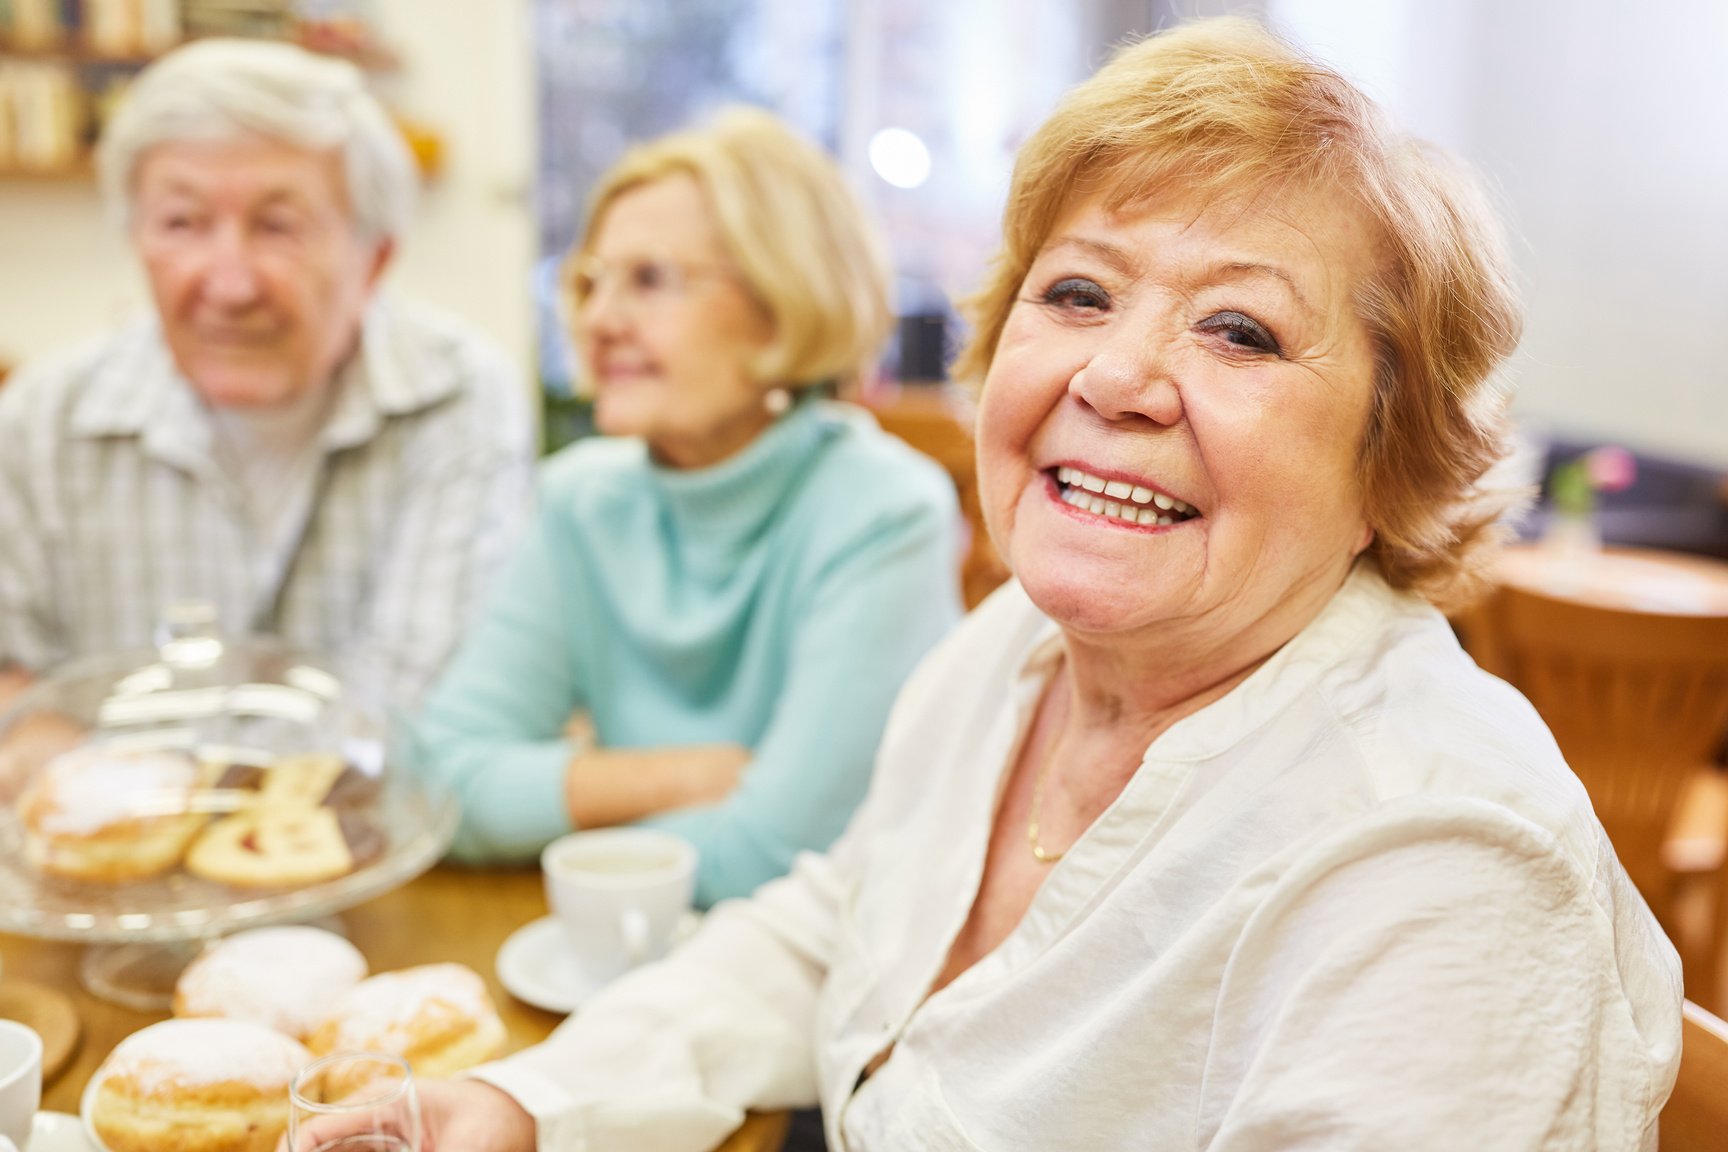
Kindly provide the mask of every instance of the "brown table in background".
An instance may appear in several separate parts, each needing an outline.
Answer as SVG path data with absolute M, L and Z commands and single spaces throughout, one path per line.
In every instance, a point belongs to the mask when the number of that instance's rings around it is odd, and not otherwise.
M 341 914 L 347 936 L 365 955 L 373 971 L 384 971 L 434 961 L 465 963 L 484 977 L 508 1031 L 511 1052 L 543 1040 L 563 1018 L 516 1001 L 499 985 L 493 968 L 496 952 L 511 931 L 547 913 L 539 872 L 481 872 L 439 867 L 398 890 Z M 82 945 L 0 934 L 4 976 L 34 981 L 65 991 L 73 1000 L 83 1025 L 82 1045 L 67 1070 L 44 1088 L 42 1108 L 77 1114 L 83 1087 L 118 1041 L 164 1016 L 130 1010 L 93 997 L 78 984 L 77 973 Z M 752 1115 L 722 1147 L 727 1152 L 763 1152 L 780 1147 L 788 1120 L 784 1113 Z
M 1496 580 L 1557 599 L 1570 599 L 1603 607 L 1663 614 L 1728 616 L 1728 562 L 1658 549 L 1609 547 L 1596 551 L 1574 551 L 1536 544 L 1521 544 L 1507 548 L 1495 565 Z

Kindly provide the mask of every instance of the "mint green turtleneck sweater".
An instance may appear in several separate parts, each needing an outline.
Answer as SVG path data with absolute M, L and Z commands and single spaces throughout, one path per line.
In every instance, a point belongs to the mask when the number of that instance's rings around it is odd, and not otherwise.
M 550 457 L 542 472 L 538 514 L 516 557 L 414 726 L 415 767 L 455 788 L 464 812 L 452 854 L 471 862 L 524 861 L 571 827 L 563 793 L 571 749 L 561 733 L 574 709 L 590 712 L 601 746 L 618 748 L 736 741 L 754 750 L 739 787 L 719 805 L 663 813 L 643 822 L 684 836 L 699 849 L 698 904 L 745 894 L 788 869 L 797 851 L 823 849 L 838 835 L 863 796 L 889 706 L 913 665 L 958 617 L 954 493 L 945 473 L 849 406 L 805 400 L 738 454 L 708 469 L 680 471 L 658 467 L 638 440 L 595 439 Z

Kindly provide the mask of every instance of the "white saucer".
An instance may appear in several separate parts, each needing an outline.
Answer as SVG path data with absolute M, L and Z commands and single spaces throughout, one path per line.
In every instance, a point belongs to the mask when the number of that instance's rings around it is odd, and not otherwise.
M 499 950 L 495 963 L 498 979 L 513 996 L 529 1004 L 552 1012 L 568 1014 L 599 990 L 602 984 L 588 981 L 566 957 L 562 924 L 550 915 L 531 922 L 512 933 Z
M 597 982 L 584 977 L 568 959 L 563 929 L 556 917 L 548 915 L 518 928 L 504 943 L 496 956 L 495 967 L 499 980 L 512 995 L 528 1004 L 556 1013 L 570 1014 L 603 987 L 605 982 Z M 674 945 L 687 940 L 701 924 L 701 914 L 690 910 L 681 920 L 674 935 Z
M 82 1120 L 77 1116 L 59 1112 L 41 1111 L 35 1114 L 29 1146 L 30 1152 L 96 1152 L 96 1147 L 87 1135 Z

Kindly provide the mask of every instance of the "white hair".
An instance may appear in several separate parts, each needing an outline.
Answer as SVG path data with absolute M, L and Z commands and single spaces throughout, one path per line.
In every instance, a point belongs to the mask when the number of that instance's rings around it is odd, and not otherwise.
M 351 63 L 278 42 L 218 38 L 198 41 L 170 53 L 140 73 L 105 130 L 96 155 L 103 196 L 121 221 L 130 218 L 136 168 L 150 148 L 166 143 L 262 136 L 311 151 L 338 151 L 341 159 L 350 211 L 358 233 L 370 240 L 396 239 L 406 233 L 418 180 L 406 145 Z

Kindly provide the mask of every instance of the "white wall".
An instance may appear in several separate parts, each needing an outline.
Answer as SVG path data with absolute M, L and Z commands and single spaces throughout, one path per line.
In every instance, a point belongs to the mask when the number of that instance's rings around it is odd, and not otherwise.
M 442 306 L 469 319 L 502 343 L 528 371 L 533 344 L 529 284 L 535 241 L 531 193 L 533 176 L 533 81 L 527 35 L 527 0 L 379 0 L 383 35 L 404 59 L 402 72 L 379 79 L 380 91 L 404 111 L 436 127 L 444 139 L 447 161 L 444 173 L 423 197 L 418 219 L 391 276 L 391 290 Z M 103 216 L 93 183 L 0 180 L 0 360 L 13 363 L 81 338 L 145 305 L 147 293 L 124 244 Z
M 93 182 L 0 180 L 0 360 L 14 365 L 38 353 L 70 342 L 124 318 L 147 298 L 143 284 L 117 233 L 106 224 Z
M 1657 0 L 1633 7 L 1607 0 L 1572 0 L 1561 14 L 1481 0 L 1480 71 L 1470 115 L 1474 155 L 1497 176 L 1515 217 L 1529 292 L 1530 320 L 1519 366 L 1521 410 L 1543 421 L 1600 438 L 1671 450 L 1728 467 L 1728 359 L 1717 350 L 1728 328 L 1728 36 L 1728 6 L 1713 0 Z
M 1508 215 L 1528 308 L 1527 334 L 1513 365 L 1518 411 L 1530 424 L 1594 439 L 1665 451 L 1728 468 L 1728 360 L 1715 347 L 1728 326 L 1728 76 L 1728 5 L 1716 0 L 1652 0 L 1633 6 L 1614 0 L 1272 0 L 1272 17 L 1287 32 L 1370 88 L 1407 126 L 1466 156 L 1486 174 Z
M 534 341 L 530 277 L 537 253 L 533 202 L 535 117 L 529 0 L 378 0 L 382 25 L 407 64 L 398 82 L 385 91 L 402 109 L 434 125 L 444 136 L 448 160 L 444 176 L 430 188 L 396 274 L 397 291 L 436 303 L 472 320 L 499 340 L 527 370 L 531 367 Z

